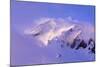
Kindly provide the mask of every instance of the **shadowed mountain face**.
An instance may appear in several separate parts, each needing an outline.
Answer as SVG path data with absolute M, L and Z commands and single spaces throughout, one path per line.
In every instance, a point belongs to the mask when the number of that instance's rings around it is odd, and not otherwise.
M 68 45 L 66 46 L 76 50 L 81 49 L 81 48 L 84 49 L 88 48 L 90 52 L 95 53 L 95 49 L 94 34 L 94 27 L 91 25 L 85 23 L 75 22 L 68 20 L 60 19 L 48 18 L 45 18 L 41 19 L 39 22 L 38 20 L 38 24 L 34 25 L 34 26 L 33 28 L 25 29 L 25 30 L 24 34 L 27 35 L 31 36 L 36 39 L 43 44 L 40 46 L 45 47 L 43 46 L 48 47 L 49 44 L 50 46 L 49 42 L 50 43 L 54 40 L 60 40 L 63 44 L 60 46 L 63 47 L 63 45 Z M 42 21 L 45 20 L 44 22 Z
M 15 31 L 12 32 L 12 39 L 11 44 L 14 44 L 10 46 L 12 47 L 11 51 L 11 56 L 12 54 L 11 60 L 11 64 L 14 65 L 23 65 L 38 64 L 42 64 L 57 63 L 72 62 L 89 61 L 94 61 L 95 59 L 95 48 L 94 27 L 90 24 L 78 22 L 75 22 L 71 20 L 65 19 L 59 18 L 61 19 L 49 18 L 40 18 L 42 19 L 37 19 L 37 23 L 36 20 L 33 25 L 31 24 L 26 28 L 24 28 L 22 33 L 19 33 L 14 30 L 14 28 L 11 29 Z M 30 26 L 32 25 L 32 27 Z

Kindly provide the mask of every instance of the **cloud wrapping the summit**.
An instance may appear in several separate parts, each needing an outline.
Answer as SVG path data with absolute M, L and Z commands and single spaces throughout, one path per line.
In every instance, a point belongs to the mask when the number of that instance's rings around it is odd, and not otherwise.
M 24 30 L 24 34 L 33 36 L 35 38 L 41 42 L 42 42 L 44 46 L 48 46 L 49 41 L 51 41 L 55 38 L 58 37 L 59 39 L 59 37 L 65 41 L 66 42 L 72 43 L 73 41 L 77 36 L 80 37 L 80 38 L 85 40 L 85 41 L 89 39 L 89 38 L 93 38 L 94 40 L 94 28 L 91 24 L 85 23 L 79 22 L 81 21 L 77 22 L 79 21 L 75 22 L 71 17 L 66 18 L 68 19 L 58 18 L 41 18 L 35 21 L 37 23 L 31 28 L 29 28 Z M 66 33 L 68 34 L 63 34 Z

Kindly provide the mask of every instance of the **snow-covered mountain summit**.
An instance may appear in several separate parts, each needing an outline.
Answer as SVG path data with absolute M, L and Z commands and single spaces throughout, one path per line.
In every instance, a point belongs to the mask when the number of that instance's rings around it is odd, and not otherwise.
M 80 48 L 87 48 L 85 47 L 90 46 L 89 44 L 91 44 L 92 47 L 88 47 L 91 49 L 92 52 L 92 48 L 94 52 L 95 45 L 94 47 L 95 42 L 94 44 L 95 37 L 94 34 L 95 36 L 94 32 L 95 34 L 94 27 L 92 25 L 85 23 L 78 22 L 74 22 L 71 20 L 72 21 L 62 19 L 58 19 L 48 18 L 49 19 L 45 18 L 43 19 L 41 19 L 37 21 L 36 26 L 35 24 L 32 28 L 26 29 L 25 28 L 24 34 L 31 36 L 40 42 L 41 46 L 46 46 L 50 45 L 51 41 L 52 43 L 54 39 L 55 41 L 55 39 L 64 43 L 63 45 L 65 44 L 70 45 L 71 48 L 79 49 Z

